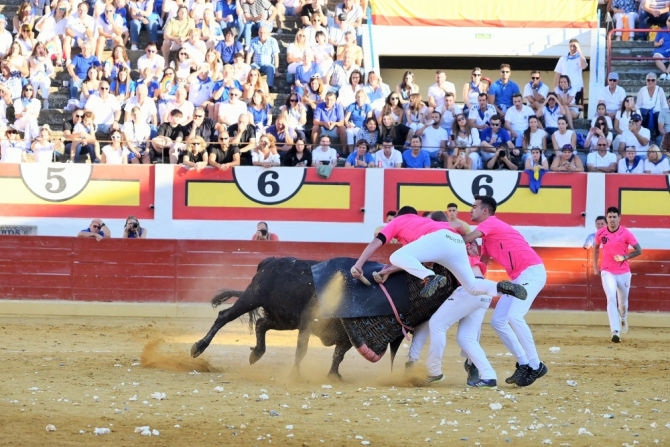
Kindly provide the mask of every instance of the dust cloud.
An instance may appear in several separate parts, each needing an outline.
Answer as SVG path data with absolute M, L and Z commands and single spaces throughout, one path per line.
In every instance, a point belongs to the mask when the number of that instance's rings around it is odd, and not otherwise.
M 155 339 L 148 342 L 144 347 L 141 357 L 141 367 L 176 372 L 189 372 L 193 371 L 202 372 L 217 372 L 219 371 L 203 358 L 192 359 L 188 351 L 182 352 L 165 352 L 165 350 L 171 346 L 160 339 Z

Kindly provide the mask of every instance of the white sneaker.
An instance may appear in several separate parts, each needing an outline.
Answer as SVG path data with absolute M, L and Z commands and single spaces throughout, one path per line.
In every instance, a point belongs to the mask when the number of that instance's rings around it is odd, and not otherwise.
M 662 73 L 659 77 L 658 79 L 662 81 L 668 80 L 667 79 L 667 75 L 666 73 Z
M 621 333 L 624 334 L 628 332 L 629 328 L 628 324 L 627 326 L 627 321 L 624 319 L 622 319 L 621 322 Z
M 138 46 L 136 44 L 132 44 L 131 47 L 131 51 L 138 51 Z

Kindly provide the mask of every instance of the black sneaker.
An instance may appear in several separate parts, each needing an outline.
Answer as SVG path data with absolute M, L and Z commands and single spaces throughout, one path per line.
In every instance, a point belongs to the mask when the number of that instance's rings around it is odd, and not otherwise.
M 529 366 L 525 375 L 518 379 L 517 384 L 518 386 L 523 387 L 528 386 L 534 383 L 538 379 L 544 376 L 549 371 L 544 363 L 540 362 L 538 369 L 534 369 Z
M 438 376 L 428 376 L 426 380 L 424 380 L 422 384 L 425 385 L 430 385 L 435 383 L 439 383 L 443 381 L 444 381 L 444 376 L 445 375 L 441 374 Z
M 521 300 L 526 300 L 527 296 L 527 292 L 525 288 L 521 285 L 512 283 L 512 281 L 504 280 L 497 283 L 497 289 L 498 293 L 502 295 L 504 294 L 512 296 L 517 298 Z
M 468 373 L 467 382 L 468 384 L 476 382 L 480 380 L 480 377 L 478 369 L 474 363 L 468 363 L 468 360 L 466 359 L 464 366 L 465 371 Z
M 611 341 L 614 343 L 619 343 L 621 340 L 621 338 L 618 331 L 614 331 L 612 332 Z
M 529 368 L 530 370 L 529 365 L 520 365 L 517 361 L 516 365 L 516 369 L 512 376 L 509 377 L 504 380 L 508 384 L 517 384 L 517 381 L 526 374 L 526 373 Z
M 436 292 L 438 288 L 445 286 L 447 281 L 445 277 L 441 275 L 432 275 L 424 278 L 423 282 L 424 286 L 419 295 L 424 298 L 428 298 L 432 296 Z

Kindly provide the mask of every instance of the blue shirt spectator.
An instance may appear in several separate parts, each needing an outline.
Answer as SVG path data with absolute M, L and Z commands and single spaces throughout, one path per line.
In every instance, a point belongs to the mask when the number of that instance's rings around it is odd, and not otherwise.
M 367 167 L 370 163 L 374 163 L 374 156 L 367 151 L 362 158 L 359 158 L 357 150 L 355 150 L 347 157 L 346 162 L 352 166 L 358 168 L 362 168 Z M 357 157 L 365 162 L 366 166 L 357 165 L 356 161 Z
M 115 78 L 112 82 L 110 86 L 110 93 L 114 95 L 114 96 L 123 95 L 129 94 L 131 96 L 135 96 L 136 86 L 136 82 L 131 80 L 127 83 L 123 82 L 118 85 L 118 92 L 116 91 L 118 82 Z M 129 88 L 129 92 L 125 91 Z
M 495 95 L 495 105 L 499 107 L 504 105 L 503 111 L 512 106 L 513 104 L 513 95 L 517 93 L 521 93 L 518 85 L 510 80 L 505 84 L 499 79 L 491 85 L 489 91 L 489 95 Z
M 238 17 L 236 10 L 236 2 L 234 1 L 230 4 L 225 0 L 219 0 L 216 4 L 215 11 L 215 15 L 220 14 L 222 19 L 232 15 L 233 21 L 237 21 Z
M 270 115 L 273 107 L 268 104 L 264 109 L 262 108 L 259 110 L 249 105 L 248 109 L 249 113 L 253 116 L 254 122 L 257 126 L 260 125 L 263 127 L 267 126 L 268 118 Z
M 72 58 L 71 64 L 73 65 L 73 70 L 75 75 L 80 79 L 85 79 L 88 71 L 91 66 L 100 67 L 101 64 L 97 56 L 93 55 L 88 57 L 84 57 L 81 53 Z
M 302 64 L 297 67 L 295 75 L 295 80 L 300 82 L 304 86 L 308 85 L 312 77 L 317 74 L 322 77 L 323 76 L 319 68 L 318 64 L 313 62 L 310 68 L 307 71 Z
M 344 111 L 342 105 L 335 103 L 329 111 L 326 107 L 326 102 L 317 105 L 316 109 L 314 113 L 314 120 L 324 122 L 338 122 L 343 121 L 344 117 Z
M 359 107 L 357 103 L 355 102 L 346 107 L 345 114 L 350 113 L 349 121 L 355 125 L 356 128 L 362 128 L 366 119 L 368 115 L 372 110 L 371 104 L 365 103 Z
M 229 93 L 232 88 L 235 88 L 241 91 L 244 89 L 239 81 L 235 80 L 233 86 L 225 87 L 222 92 L 221 97 L 215 102 L 219 103 L 228 101 L 229 97 Z M 224 80 L 219 80 L 214 82 L 213 92 L 219 90 L 223 86 Z
M 425 168 L 429 168 L 431 164 L 430 158 L 429 154 L 425 151 L 421 149 L 419 153 L 416 157 L 412 154 L 412 150 L 405 150 L 402 155 L 404 167 L 409 168 L 418 169 Z
M 505 128 L 499 128 L 497 133 L 495 142 L 491 143 L 493 135 L 493 131 L 491 127 L 488 127 L 481 132 L 481 141 L 485 141 L 490 144 L 496 148 L 504 144 L 505 144 L 511 140 L 509 133 Z
M 218 53 L 220 53 L 222 60 L 224 64 L 234 64 L 234 55 L 237 53 L 243 53 L 243 48 L 242 44 L 238 41 L 234 41 L 228 45 L 224 39 L 218 43 L 215 48 Z

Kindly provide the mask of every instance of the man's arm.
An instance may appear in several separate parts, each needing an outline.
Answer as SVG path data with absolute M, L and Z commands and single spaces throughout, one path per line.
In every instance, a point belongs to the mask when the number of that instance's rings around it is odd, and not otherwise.
M 476 230 L 474 230 L 463 237 L 464 242 L 467 244 L 476 240 L 484 236 L 484 235 L 481 231 L 474 229 Z
M 355 269 L 356 273 L 352 272 L 352 276 L 359 279 L 362 275 L 362 266 L 375 252 L 379 248 L 383 245 L 382 240 L 377 237 L 372 240 L 364 250 L 351 270 Z
M 593 258 L 593 271 L 595 275 L 599 275 L 598 262 L 600 248 L 598 242 L 597 244 L 597 240 L 595 240 L 593 245 L 594 249 Z
M 647 138 L 641 135 L 641 133 L 637 129 L 632 131 L 641 146 L 646 146 L 649 142 L 649 138 Z

